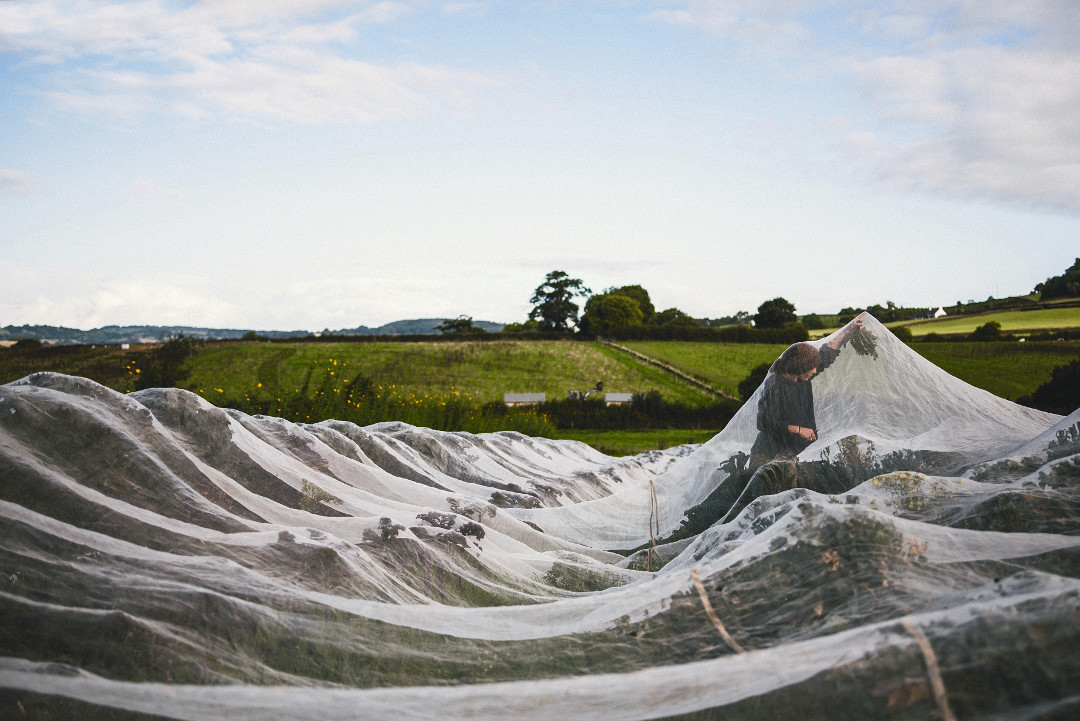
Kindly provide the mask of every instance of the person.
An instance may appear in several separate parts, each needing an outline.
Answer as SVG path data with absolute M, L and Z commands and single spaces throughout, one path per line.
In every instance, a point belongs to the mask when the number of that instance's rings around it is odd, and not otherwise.
M 812 379 L 832 365 L 854 332 L 863 328 L 862 314 L 860 314 L 820 348 L 806 342 L 792 344 L 774 363 L 762 387 L 758 402 L 757 426 L 759 433 L 752 447 L 746 469 L 727 492 L 728 497 L 737 493 L 737 499 L 724 516 L 725 521 L 733 517 L 755 498 L 780 492 L 798 485 L 797 456 L 818 438 L 814 404 Z

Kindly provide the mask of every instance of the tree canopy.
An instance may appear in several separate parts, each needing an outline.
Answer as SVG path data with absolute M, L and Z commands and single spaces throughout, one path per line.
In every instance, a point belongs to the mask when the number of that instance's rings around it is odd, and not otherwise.
M 591 335 L 616 335 L 642 323 L 643 314 L 638 302 L 632 297 L 615 292 L 592 295 L 587 301 L 582 319 L 582 332 Z
M 755 326 L 759 328 L 780 328 L 790 323 L 798 323 L 798 318 L 794 304 L 781 297 L 765 301 L 759 306 L 757 314 L 754 316 Z
M 655 309 L 650 297 L 648 291 L 639 285 L 628 285 L 616 288 L 610 288 L 605 291 L 605 294 L 618 294 L 631 298 L 636 301 L 642 313 L 642 323 L 651 323 L 654 317 Z
M 1042 300 L 1047 300 L 1057 298 L 1076 297 L 1080 296 L 1080 258 L 1077 258 L 1073 265 L 1061 275 L 1048 278 L 1045 282 L 1037 284 L 1034 290 L 1039 293 Z
M 473 324 L 473 320 L 471 316 L 461 315 L 455 319 L 445 319 L 434 328 L 444 334 L 477 334 L 487 332 L 482 328 L 478 327 Z
M 530 301 L 534 306 L 529 315 L 529 319 L 538 321 L 540 330 L 549 331 L 563 331 L 568 330 L 577 323 L 579 306 L 573 302 L 573 297 L 588 295 L 592 291 L 584 285 L 581 279 L 572 278 L 564 271 L 556 270 L 548 273 L 543 283 L 537 287 Z
M 677 308 L 672 307 L 655 314 L 653 321 L 655 325 L 664 326 L 683 326 L 688 327 L 700 325 L 698 321 L 691 316 Z

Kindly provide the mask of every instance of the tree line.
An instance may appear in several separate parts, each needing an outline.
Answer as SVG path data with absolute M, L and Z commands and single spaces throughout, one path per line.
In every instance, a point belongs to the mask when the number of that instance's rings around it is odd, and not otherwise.
M 694 317 L 675 307 L 657 311 L 647 290 L 640 285 L 612 286 L 596 294 L 579 278 L 572 277 L 563 270 L 552 270 L 535 290 L 529 301 L 532 307 L 525 321 L 508 323 L 501 332 L 539 337 L 575 336 L 589 338 L 677 340 L 720 340 L 728 342 L 797 342 L 808 338 L 808 331 L 843 325 L 865 310 L 884 323 L 929 318 L 935 313 L 937 307 L 902 307 L 890 300 L 883 305 L 873 304 L 866 307 L 845 307 L 835 314 L 797 314 L 795 306 L 782 296 L 764 301 L 753 314 L 741 310 L 733 315 L 714 319 Z M 1040 301 L 1080 296 L 1080 262 L 1080 258 L 1064 273 L 1037 284 L 1034 290 Z M 983 302 L 970 301 L 944 307 L 948 314 L 964 314 L 1037 303 L 1036 299 L 1026 296 L 996 300 L 992 296 Z M 473 324 L 472 317 L 463 315 L 443 322 L 437 328 L 442 334 L 475 335 L 485 332 Z
M 640 285 L 612 287 L 595 294 L 582 281 L 561 270 L 550 271 L 530 299 L 531 309 L 526 320 L 507 324 L 500 332 L 530 338 L 569 337 L 618 339 L 693 340 L 735 342 L 790 343 L 808 339 L 808 332 L 796 314 L 794 305 L 780 297 L 762 303 L 755 315 L 741 311 L 724 322 L 695 318 L 675 307 L 657 311 L 647 290 Z M 477 336 L 485 332 L 474 325 L 469 315 L 443 321 L 437 328 L 442 334 Z M 584 298 L 584 308 L 578 303 Z

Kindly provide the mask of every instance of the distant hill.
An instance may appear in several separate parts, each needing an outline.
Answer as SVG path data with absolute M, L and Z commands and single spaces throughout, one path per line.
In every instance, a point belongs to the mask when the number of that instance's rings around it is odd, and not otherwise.
M 60 345 L 136 343 L 154 342 L 181 333 L 189 337 L 204 339 L 239 339 L 253 329 L 228 329 L 182 326 L 118 326 L 114 325 L 88 330 L 46 325 L 29 325 L 15 326 L 10 325 L 0 328 L 0 342 L 11 341 L 21 338 L 35 338 L 43 342 Z M 435 318 L 396 321 L 374 328 L 364 326 L 332 331 L 327 329 L 319 333 L 305 330 L 280 331 L 276 330 L 257 330 L 258 335 L 271 338 L 305 337 L 311 335 L 372 335 L 437 334 L 436 328 L 444 319 Z M 503 324 L 488 321 L 474 321 L 474 325 L 490 332 L 500 332 Z
M 376 328 L 370 328 L 366 326 L 359 326 L 355 328 L 334 331 L 326 330 L 322 331 L 322 335 L 410 335 L 437 334 L 436 327 L 447 319 L 439 318 L 431 318 L 429 319 L 420 319 L 395 321 Z M 488 332 L 500 332 L 505 324 L 486 321 L 473 321 L 473 325 L 483 329 Z

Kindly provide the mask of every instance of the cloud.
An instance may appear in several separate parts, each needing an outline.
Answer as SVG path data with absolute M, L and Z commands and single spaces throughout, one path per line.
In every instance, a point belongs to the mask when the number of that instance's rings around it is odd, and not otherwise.
M 919 136 L 908 140 L 901 135 L 883 136 L 876 152 L 878 177 L 890 184 L 969 197 L 985 197 L 1028 205 L 1076 210 L 1080 205 L 1080 56 L 1065 52 L 992 47 L 963 48 L 922 58 L 879 58 L 852 69 L 852 76 L 866 90 L 882 116 L 911 122 L 908 132 Z
M 802 14 L 813 10 L 818 3 L 808 0 L 691 0 L 680 7 L 666 7 L 646 13 L 645 18 L 650 21 L 676 25 L 701 30 L 714 35 L 725 41 L 751 47 L 757 52 L 768 55 L 787 54 L 804 47 L 814 34 L 809 26 L 802 21 Z
M 299 3 L 276 0 L 254 3 L 243 0 L 214 0 L 180 8 L 153 0 L 132 3 L 61 2 L 0 4 L 0 51 L 16 52 L 45 74 L 50 87 L 41 93 L 63 109 L 132 119 L 149 113 L 262 120 L 280 120 L 302 123 L 352 122 L 373 123 L 397 117 L 439 112 L 477 102 L 493 83 L 491 76 L 423 62 L 376 62 L 357 57 L 357 27 L 390 23 L 423 9 L 426 3 L 322 1 Z
M 17 170 L 0 168 L 0 195 L 32 195 L 40 192 L 31 176 L 23 172 Z
M 1033 0 L 1023 3 L 988 3 L 983 0 L 884 0 L 871 4 L 818 1 L 693 0 L 652 13 L 650 19 L 704 30 L 750 54 L 776 56 L 799 47 L 798 67 L 784 66 L 780 72 L 837 80 L 866 103 L 857 128 L 847 128 L 833 137 L 833 147 L 850 154 L 836 158 L 850 173 L 892 187 L 1076 212 L 1080 205 L 1080 47 L 1074 41 L 1080 31 L 1080 14 L 1071 0 Z
M 217 285 L 206 279 L 176 274 L 151 273 L 132 270 L 129 277 L 106 276 L 84 268 L 68 268 L 51 265 L 34 266 L 0 260 L 0 270 L 10 291 L 0 298 L 0 316 L 15 324 L 40 323 L 86 329 L 112 324 L 165 324 L 234 327 L 244 315 L 245 299 L 230 287 Z

